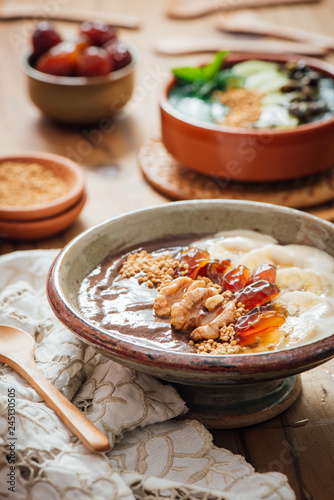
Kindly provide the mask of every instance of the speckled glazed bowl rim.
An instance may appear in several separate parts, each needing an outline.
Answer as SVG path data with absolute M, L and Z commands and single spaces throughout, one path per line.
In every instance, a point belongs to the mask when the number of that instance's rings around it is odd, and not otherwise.
M 334 225 L 309 214 L 293 209 L 265 203 L 234 200 L 230 201 L 220 200 L 194 200 L 169 203 L 130 212 L 105 221 L 83 232 L 64 247 L 51 266 L 47 282 L 47 291 L 50 304 L 60 321 L 82 340 L 112 357 L 118 361 L 145 371 L 152 371 L 151 367 L 156 368 L 156 376 L 173 380 L 174 372 L 182 373 L 186 379 L 209 380 L 218 376 L 232 380 L 243 378 L 249 381 L 264 378 L 268 380 L 295 374 L 321 364 L 334 356 L 334 333 L 329 337 L 310 344 L 276 352 L 223 356 L 205 356 L 139 345 L 123 337 L 121 333 L 108 331 L 93 324 L 73 305 L 74 295 L 66 296 L 61 281 L 71 267 L 71 259 L 79 252 L 84 258 L 84 252 L 92 242 L 96 245 L 105 232 L 109 235 L 113 233 L 113 226 L 131 224 L 137 227 L 142 217 L 148 222 L 152 217 L 159 218 L 164 212 L 169 211 L 172 217 L 187 207 L 195 214 L 200 210 L 219 210 L 219 207 L 244 213 L 253 210 L 253 215 L 257 215 L 263 211 L 275 212 L 277 216 L 297 217 L 297 224 L 320 226 L 322 231 L 334 236 Z M 121 240 L 116 250 L 120 251 L 125 247 Z M 182 234 L 171 232 L 165 235 Z
M 316 129 L 320 130 L 334 124 L 334 117 L 306 124 L 297 125 L 296 127 L 285 129 L 249 129 L 237 127 L 229 127 L 221 125 L 210 124 L 187 116 L 173 107 L 168 100 L 168 94 L 176 82 L 175 76 L 171 76 L 163 85 L 159 98 L 159 105 L 164 111 L 179 121 L 192 126 L 196 129 L 202 129 L 222 134 L 246 136 L 262 136 L 266 134 L 271 134 L 282 136 L 287 136 L 299 134 Z M 251 59 L 257 59 L 281 63 L 291 60 L 303 60 L 312 68 L 334 79 L 334 65 L 313 58 L 300 56 L 291 54 L 245 53 L 233 52 L 226 58 L 226 62 L 233 65 L 239 62 Z
M 0 204 L 0 218 L 11 220 L 16 219 L 20 220 L 31 219 L 41 219 L 59 214 L 76 203 L 83 194 L 85 189 L 85 178 L 82 169 L 73 161 L 61 155 L 52 153 L 34 152 L 29 152 L 14 154 L 0 156 L 0 164 L 9 161 L 21 161 L 24 163 L 39 163 L 47 168 L 47 163 L 53 163 L 70 172 L 75 180 L 74 184 L 66 194 L 53 200 L 48 202 L 25 206 L 20 205 L 10 206 Z
M 78 87 L 89 86 L 97 86 L 112 82 L 119 80 L 133 72 L 137 63 L 139 56 L 138 51 L 131 43 L 125 42 L 131 55 L 132 59 L 130 63 L 124 67 L 117 70 L 113 71 L 106 75 L 93 77 L 69 76 L 60 76 L 44 73 L 35 69 L 30 63 L 32 52 L 30 51 L 23 53 L 20 61 L 22 69 L 27 76 L 41 82 L 47 83 L 60 86 Z

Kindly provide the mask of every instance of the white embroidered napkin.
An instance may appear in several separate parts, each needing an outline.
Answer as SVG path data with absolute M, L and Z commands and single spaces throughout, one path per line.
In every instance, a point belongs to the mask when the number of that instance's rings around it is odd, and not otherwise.
M 114 448 L 107 454 L 94 454 L 85 448 L 22 377 L 5 365 L 0 364 L 0 498 L 39 500 L 82 500 L 143 499 L 147 498 L 253 500 L 295 499 L 294 495 L 285 476 L 274 472 L 259 474 L 241 457 L 213 446 L 211 435 L 202 425 L 193 420 L 179 421 L 171 420 L 187 411 L 185 405 L 173 387 L 144 374 L 138 373 L 106 358 L 79 340 L 55 318 L 47 301 L 45 287 L 47 270 L 58 251 L 37 250 L 14 253 L 0 257 L 0 322 L 26 329 L 36 340 L 35 361 L 45 376 L 69 399 L 77 405 L 98 428 L 107 435 Z M 15 393 L 14 413 L 9 411 L 8 394 Z M 16 418 L 8 422 L 9 413 Z

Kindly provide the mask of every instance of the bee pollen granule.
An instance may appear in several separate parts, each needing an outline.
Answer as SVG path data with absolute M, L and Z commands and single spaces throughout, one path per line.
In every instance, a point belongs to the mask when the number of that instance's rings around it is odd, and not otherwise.
M 56 175 L 53 170 L 41 164 L 33 162 L 29 163 L 10 161 L 0 162 L 0 205 L 5 206 L 26 206 L 47 203 L 63 196 L 69 191 L 69 187 L 63 179 Z

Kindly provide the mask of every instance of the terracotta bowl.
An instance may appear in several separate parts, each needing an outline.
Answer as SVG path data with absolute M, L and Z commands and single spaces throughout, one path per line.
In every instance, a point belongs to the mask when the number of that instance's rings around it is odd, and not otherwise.
M 175 80 L 171 77 L 164 86 L 160 97 L 161 129 L 163 143 L 169 153 L 185 166 L 205 174 L 240 181 L 272 181 L 296 178 L 329 169 L 334 166 L 334 118 L 298 126 L 287 130 L 250 130 L 205 123 L 189 118 L 171 106 L 167 97 L 171 89 L 175 84 Z M 268 60 L 281 63 L 291 60 L 299 60 L 302 56 L 284 55 L 272 55 L 257 53 L 238 53 L 229 55 L 226 61 L 226 68 L 240 62 L 250 59 Z M 309 66 L 327 76 L 334 78 L 334 66 L 314 59 L 302 57 Z
M 137 338 L 136 344 L 116 331 L 108 331 L 91 323 L 79 310 L 77 298 L 81 281 L 111 252 L 117 252 L 155 239 L 186 234 L 214 233 L 218 231 L 240 228 L 258 230 L 272 235 L 279 240 L 316 246 L 334 255 L 334 225 L 303 212 L 279 206 L 254 202 L 204 200 L 171 203 L 129 213 L 106 221 L 79 235 L 64 248 L 53 263 L 48 277 L 47 290 L 50 303 L 56 315 L 75 335 L 107 356 L 127 366 L 174 383 L 186 401 L 193 414 L 210 428 L 235 427 L 263 421 L 281 412 L 295 401 L 300 391 L 300 385 L 297 375 L 322 363 L 334 356 L 334 335 L 314 343 L 288 350 L 253 355 L 207 356 L 156 348 Z
M 21 67 L 27 76 L 28 86 L 28 92 L 32 101 L 45 115 L 54 120 L 65 124 L 80 125 L 95 123 L 102 119 L 111 117 L 122 108 L 131 98 L 134 87 L 134 76 L 137 59 L 137 51 L 127 43 L 132 56 L 132 62 L 128 65 L 105 76 L 95 77 L 64 77 L 47 74 L 34 69 L 31 63 L 31 53 L 23 55 Z
M 61 232 L 71 225 L 78 217 L 86 202 L 86 194 L 84 191 L 80 198 L 71 206 L 58 214 L 41 219 L 27 220 L 5 220 L 0 218 L 0 238 L 3 239 L 5 238 L 17 240 L 33 240 L 49 238 Z
M 0 205 L 0 220 L 5 221 L 27 221 L 45 219 L 65 211 L 76 204 L 80 200 L 82 200 L 85 189 L 85 179 L 82 169 L 74 162 L 60 155 L 49 153 L 27 152 L 28 153 L 0 156 L 0 164 L 7 161 L 27 164 L 32 163 L 37 163 L 50 169 L 68 185 L 68 191 L 65 195 L 46 203 L 35 204 L 28 206 L 10 206 Z

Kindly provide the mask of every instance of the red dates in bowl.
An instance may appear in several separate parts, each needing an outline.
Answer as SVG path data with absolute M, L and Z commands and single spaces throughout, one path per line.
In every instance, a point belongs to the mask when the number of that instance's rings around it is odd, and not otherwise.
M 84 22 L 80 27 L 78 35 L 73 40 L 63 40 L 61 36 L 49 22 L 45 21 L 39 23 L 32 36 L 32 43 L 33 47 L 32 62 L 33 66 L 39 71 L 49 74 L 61 76 L 101 76 L 122 68 L 129 64 L 132 58 L 130 52 L 125 44 L 119 40 L 116 29 L 113 27 L 101 22 Z

